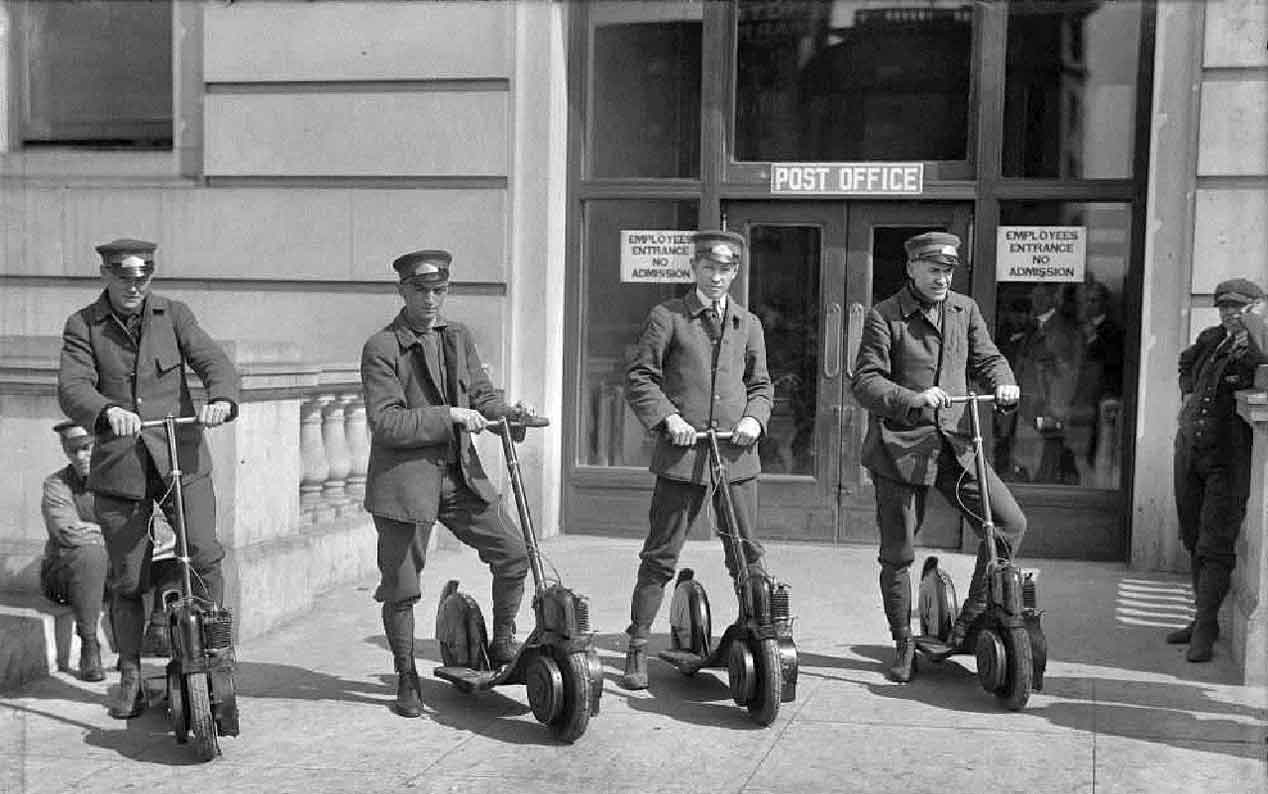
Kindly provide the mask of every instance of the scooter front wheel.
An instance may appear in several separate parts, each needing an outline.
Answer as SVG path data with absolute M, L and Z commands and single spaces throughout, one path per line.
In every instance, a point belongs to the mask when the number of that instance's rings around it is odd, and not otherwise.
M 179 662 L 173 660 L 167 664 L 166 681 L 169 721 L 178 744 L 185 744 L 188 740 L 189 723 L 187 701 L 183 688 Z
M 208 677 L 206 673 L 199 672 L 185 675 L 186 690 L 188 695 L 188 710 L 190 727 L 193 734 L 196 753 L 200 761 L 211 761 L 220 754 L 215 724 L 212 717 Z
M 996 691 L 997 698 L 1011 711 L 1021 710 L 1026 704 L 1031 693 L 1033 680 L 1033 660 L 1030 636 L 1024 627 L 1016 627 L 1002 633 L 1006 659 L 1006 669 L 1005 680 L 1002 687 Z
M 548 724 L 551 734 L 557 739 L 566 743 L 571 743 L 582 736 L 587 728 L 591 713 L 591 687 L 601 685 L 590 680 L 590 665 L 585 651 L 571 652 L 560 662 L 559 669 L 563 679 L 563 703 L 556 716 Z
M 782 676 L 780 656 L 777 639 L 761 639 L 755 655 L 756 686 L 752 697 L 746 705 L 751 717 L 758 725 L 765 726 L 771 724 L 777 716 L 782 697 Z

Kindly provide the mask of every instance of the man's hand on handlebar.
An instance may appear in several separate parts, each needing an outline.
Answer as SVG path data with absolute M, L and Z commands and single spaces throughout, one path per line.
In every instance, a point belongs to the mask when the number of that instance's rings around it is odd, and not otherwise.
M 952 404 L 951 397 L 944 390 L 937 386 L 932 386 L 919 393 L 920 401 L 920 407 L 925 407 L 937 409 L 944 408 L 949 408 Z
M 474 409 L 455 407 L 449 407 L 450 420 L 470 433 L 479 433 L 491 424 L 484 416 Z
M 751 445 L 757 441 L 761 433 L 761 425 L 754 417 L 745 416 L 738 421 L 733 429 L 730 443 L 736 446 L 746 447 Z
M 1017 404 L 1020 398 L 1020 387 L 1016 385 L 1000 385 L 995 388 L 994 396 L 996 406 L 1011 406 Z
M 116 436 L 121 437 L 136 435 L 141 431 L 141 418 L 135 413 L 118 406 L 111 406 L 106 413 L 106 418 L 112 433 Z
M 198 423 L 208 427 L 214 427 L 228 421 L 231 411 L 231 406 L 228 402 L 221 400 L 215 400 L 202 406 L 198 413 Z
M 674 445 L 679 446 L 692 446 L 695 442 L 696 430 L 678 414 L 672 414 L 664 420 L 664 431 Z

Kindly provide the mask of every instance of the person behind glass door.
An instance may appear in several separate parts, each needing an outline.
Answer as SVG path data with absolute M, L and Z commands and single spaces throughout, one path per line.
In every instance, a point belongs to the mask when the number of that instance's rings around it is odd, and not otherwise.
M 54 601 L 71 605 L 81 643 L 79 677 L 86 681 L 102 681 L 105 677 L 101 661 L 98 633 L 108 568 L 108 561 L 101 529 L 95 512 L 93 495 L 87 488 L 94 437 L 83 427 L 72 421 L 65 421 L 53 426 L 69 464 L 47 476 L 43 483 L 41 510 L 48 535 L 41 567 L 41 583 L 44 593 Z
M 945 232 L 928 232 L 906 240 L 908 282 L 897 293 L 875 305 L 867 314 L 851 391 L 870 415 L 861 461 L 873 475 L 880 540 L 880 585 L 884 609 L 895 644 L 895 661 L 886 671 L 894 681 L 910 681 L 914 660 L 914 641 L 910 629 L 911 589 L 909 568 L 914 560 L 914 539 L 922 524 L 928 487 L 933 486 L 981 533 L 981 490 L 976 471 L 969 417 L 963 404 L 952 404 L 950 398 L 980 384 L 992 391 L 999 406 L 1016 404 L 1019 394 L 1010 366 L 991 339 L 980 309 L 972 298 L 950 291 L 952 272 L 959 263 L 959 237 Z M 998 551 L 1005 556 L 1015 553 L 1025 530 L 1027 520 L 1008 489 L 987 463 L 990 504 L 999 535 Z M 989 550 L 983 538 L 966 599 L 947 642 L 954 650 L 964 650 L 971 626 L 985 608 Z
M 657 475 L 649 515 L 649 530 L 642 549 L 633 593 L 624 673 L 619 682 L 626 690 L 647 688 L 646 643 L 688 532 L 711 495 L 721 532 L 733 532 L 741 536 L 746 560 L 732 560 L 729 546 L 723 543 L 728 571 L 735 577 L 738 564 L 749 564 L 762 571 L 763 550 L 755 535 L 760 464 L 756 444 L 770 418 L 774 390 L 767 370 L 765 340 L 761 320 L 728 297 L 728 290 L 743 264 L 746 248 L 744 238 L 730 231 L 701 231 L 692 235 L 694 288 L 685 295 L 656 305 L 647 317 L 627 373 L 626 399 L 643 426 L 658 433 L 650 470 Z M 707 452 L 694 440 L 696 431 L 708 428 L 734 432 L 730 441 L 719 443 L 730 483 L 713 483 Z M 718 487 L 731 488 L 738 527 L 724 526 Z
M 1195 601 L 1195 618 L 1185 627 L 1167 634 L 1167 643 L 1190 645 L 1185 656 L 1190 662 L 1210 661 L 1219 632 L 1218 612 L 1229 589 L 1236 560 L 1236 543 L 1245 515 L 1252 475 L 1252 430 L 1237 413 L 1235 391 L 1253 387 L 1257 367 L 1267 362 L 1263 320 L 1251 310 L 1265 295 L 1256 283 L 1237 277 L 1217 284 L 1214 299 L 1221 322 L 1201 332 L 1194 344 L 1179 354 L 1179 384 L 1183 399 L 1175 445 L 1173 472 L 1181 541 L 1191 557 L 1191 571 Z

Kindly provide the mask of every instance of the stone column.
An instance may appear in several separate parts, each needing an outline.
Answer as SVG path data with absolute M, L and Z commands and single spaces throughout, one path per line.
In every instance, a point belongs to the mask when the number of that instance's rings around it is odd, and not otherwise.
M 1255 389 L 1238 393 L 1238 413 L 1253 429 L 1252 478 L 1246 518 L 1237 545 L 1237 566 L 1234 571 L 1232 591 L 1225 607 L 1231 611 L 1231 644 L 1234 656 L 1243 671 L 1244 683 L 1251 686 L 1268 686 L 1268 616 L 1265 609 L 1266 589 L 1268 585 L 1268 544 L 1264 535 L 1268 530 L 1268 390 L 1268 365 L 1258 367 Z
M 370 446 L 370 440 L 366 418 L 366 411 L 362 394 L 353 392 L 344 396 L 345 404 L 345 431 L 348 444 L 350 464 L 346 488 L 349 498 L 359 505 L 364 498 Z
M 322 434 L 328 466 L 327 476 L 323 484 L 322 497 L 326 505 L 341 513 L 347 501 L 346 490 L 346 479 L 350 470 L 350 458 L 345 432 L 344 404 L 340 397 L 333 395 L 323 395 L 317 399 L 322 405 Z
M 322 437 L 322 404 L 316 399 L 305 399 L 301 404 L 300 431 L 300 448 L 302 467 L 300 490 L 300 506 L 305 519 L 310 523 L 316 523 L 321 506 L 322 487 L 329 474 L 329 466 Z

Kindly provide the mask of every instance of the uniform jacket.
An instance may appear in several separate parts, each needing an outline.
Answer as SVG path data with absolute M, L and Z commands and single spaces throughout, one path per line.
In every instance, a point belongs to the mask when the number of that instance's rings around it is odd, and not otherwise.
M 1179 359 L 1179 383 L 1183 398 L 1177 443 L 1197 449 L 1213 450 L 1222 455 L 1248 451 L 1250 446 L 1250 427 L 1237 415 L 1235 391 L 1253 387 L 1257 365 L 1268 362 L 1256 333 L 1249 333 L 1244 343 L 1226 342 L 1228 331 L 1220 325 L 1205 329 L 1198 337 L 1194 344 L 1181 353 Z
M 209 401 L 221 399 L 232 403 L 230 419 L 237 418 L 238 376 L 224 351 L 201 329 L 189 308 L 181 302 L 150 293 L 143 308 L 139 346 L 112 312 L 107 295 L 103 292 L 97 301 L 71 315 L 64 327 L 57 392 L 63 413 L 84 427 L 96 428 L 97 438 L 93 451 L 88 486 L 91 490 L 134 499 L 143 498 L 146 488 L 145 455 L 149 456 L 162 476 L 171 469 L 163 428 L 144 429 L 139 436 L 114 437 L 103 417 L 107 407 L 118 406 L 134 412 L 144 420 L 161 419 L 169 413 L 184 417 L 194 413 L 187 377 L 187 367 L 199 374 Z M 177 430 L 179 464 L 186 481 L 209 476 L 212 465 L 199 425 L 180 425 Z
M 749 416 L 758 421 L 764 431 L 772 409 L 773 386 L 767 370 L 764 335 L 760 319 L 729 298 L 715 364 L 714 345 L 704 324 L 704 308 L 694 288 L 685 297 L 668 300 L 651 309 L 626 372 L 626 399 L 643 426 L 654 430 L 674 412 L 700 431 L 711 427 L 729 431 L 742 417 Z M 712 478 L 703 444 L 687 447 L 674 446 L 663 433 L 659 433 L 649 470 L 662 477 L 705 484 Z M 756 444 L 744 448 L 725 442 L 719 443 L 730 481 L 755 477 L 761 469 Z
M 861 461 L 873 474 L 913 484 L 933 484 L 942 437 L 949 439 L 962 465 L 972 469 L 971 423 L 962 403 L 940 411 L 921 406 L 919 393 L 935 384 L 952 396 L 966 394 L 971 382 L 984 393 L 1000 385 L 1015 385 L 1012 369 L 991 339 L 978 305 L 970 298 L 952 291 L 944 302 L 942 331 L 927 319 L 909 285 L 874 306 L 866 319 L 852 383 L 853 395 L 871 415 Z
M 467 485 L 485 502 L 491 503 L 497 499 L 468 434 L 453 423 L 449 416 L 449 406 L 472 408 L 491 419 L 499 419 L 509 411 L 500 391 L 492 386 L 468 328 L 454 321 L 438 328 L 443 346 L 448 394 L 442 398 L 437 364 L 427 352 L 427 347 L 405 321 L 404 310 L 386 327 L 372 336 L 362 348 L 361 373 L 368 423 L 372 436 L 364 505 L 371 514 L 406 522 L 429 523 L 436 519 L 442 478 L 453 444 Z
M 45 556 L 56 556 L 61 549 L 85 545 L 100 545 L 104 542 L 100 526 L 96 521 L 93 494 L 86 487 L 86 482 L 71 464 L 45 477 L 42 494 L 41 511 L 49 538 L 45 547 Z

